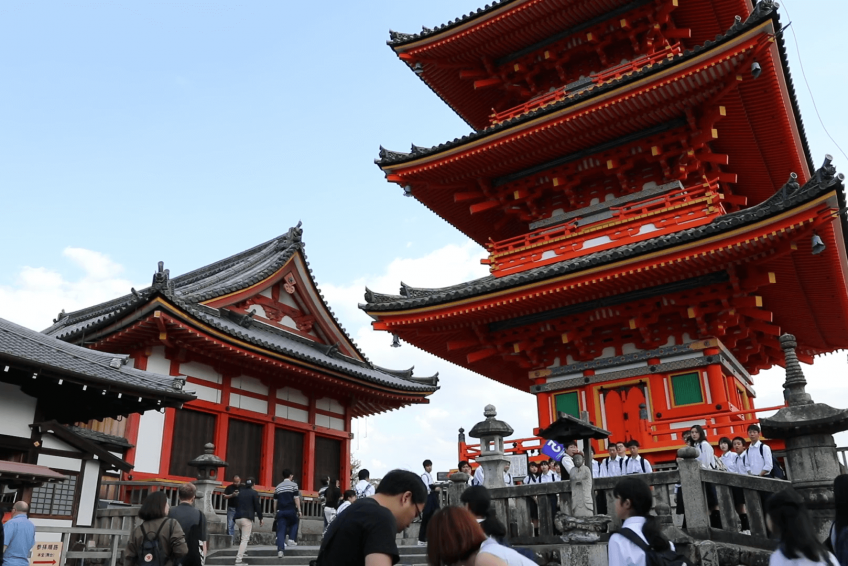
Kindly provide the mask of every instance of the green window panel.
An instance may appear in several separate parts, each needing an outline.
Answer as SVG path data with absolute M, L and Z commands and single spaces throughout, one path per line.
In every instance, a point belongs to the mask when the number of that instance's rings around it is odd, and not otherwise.
M 704 402 L 699 372 L 689 373 L 671 376 L 671 383 L 674 401 L 674 404 L 678 406 L 683 405 L 699 404 Z
M 578 393 L 577 391 L 561 394 L 555 396 L 555 405 L 557 413 L 562 412 L 570 415 L 579 418 L 580 413 Z

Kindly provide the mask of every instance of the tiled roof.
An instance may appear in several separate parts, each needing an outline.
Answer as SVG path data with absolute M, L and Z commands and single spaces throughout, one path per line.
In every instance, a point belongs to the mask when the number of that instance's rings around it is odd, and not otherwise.
M 389 30 L 390 38 L 386 43 L 391 46 L 398 46 L 425 38 L 480 17 L 492 11 L 516 1 L 517 0 L 502 0 L 494 2 L 467 14 L 431 29 L 423 27 L 421 32 L 412 34 L 398 32 Z
M 762 0 L 757 4 L 749 17 L 743 22 L 736 22 L 725 34 L 716 36 L 715 41 L 707 41 L 702 45 L 675 55 L 658 63 L 605 83 L 578 91 L 575 95 L 533 110 L 521 115 L 490 126 L 486 128 L 438 145 L 430 147 L 412 146 L 411 152 L 399 152 L 379 147 L 379 157 L 374 162 L 381 167 L 398 165 L 467 144 L 520 124 L 563 109 L 628 83 L 638 81 L 689 59 L 730 40 L 742 33 L 769 19 L 773 20 L 776 29 L 780 29 L 776 3 L 771 0 Z M 777 37 L 781 60 L 788 90 L 800 132 L 803 147 L 810 169 L 814 168 L 799 109 L 788 65 L 783 38 L 779 33 Z M 461 22 L 455 22 L 449 25 L 455 25 Z M 413 41 L 417 35 L 407 41 Z
M 368 312 L 403 310 L 444 303 L 510 288 L 554 277 L 645 254 L 729 231 L 774 215 L 809 201 L 835 188 L 840 199 L 840 206 L 844 206 L 843 174 L 836 175 L 835 169 L 828 161 L 803 187 L 791 181 L 778 190 L 772 197 L 752 207 L 718 217 L 709 224 L 571 259 L 498 278 L 490 276 L 444 288 L 415 288 L 402 284 L 400 295 L 378 294 L 366 288 L 365 303 L 358 306 Z M 845 229 L 845 219 L 842 215 L 843 229 Z
M 105 433 L 75 426 L 67 426 L 68 430 L 79 436 L 97 444 L 117 446 L 128 448 L 134 447 L 126 438 L 112 435 Z
M 173 389 L 174 378 L 135 369 L 127 366 L 128 356 L 108 354 L 73 345 L 16 324 L 4 319 L 0 319 L 0 360 L 7 362 L 15 361 L 27 363 L 58 372 L 69 374 L 90 382 L 113 386 L 116 391 L 130 391 L 183 402 L 194 400 L 194 395 Z
M 199 303 L 245 289 L 267 278 L 276 272 L 296 253 L 301 253 L 308 268 L 303 249 L 302 230 L 299 224 L 283 235 L 228 258 L 172 279 L 160 263 L 160 271 L 155 275 L 151 286 L 105 303 L 67 314 L 60 314 L 60 318 L 43 333 L 65 340 L 75 340 L 116 321 L 144 305 L 160 294 L 192 316 L 219 329 L 228 335 L 265 348 L 375 383 L 415 392 L 431 392 L 437 390 L 437 376 L 417 378 L 412 377 L 411 370 L 397 372 L 374 367 L 357 348 L 362 360 L 341 355 L 334 347 L 313 342 L 286 331 L 257 321 L 246 327 L 239 324 L 236 317 L 227 316 L 230 311 L 206 307 Z M 356 345 L 335 317 L 335 322 L 351 344 Z M 333 312 L 318 292 L 328 312 Z

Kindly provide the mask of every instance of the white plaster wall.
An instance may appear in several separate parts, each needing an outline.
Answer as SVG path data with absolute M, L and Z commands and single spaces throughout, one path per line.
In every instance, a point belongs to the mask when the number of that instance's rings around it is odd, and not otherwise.
M 268 408 L 267 400 L 263 400 L 231 393 L 230 396 L 230 405 L 238 408 L 263 414 L 267 414 Z
M 277 404 L 275 408 L 275 414 L 278 418 L 282 418 L 304 423 L 308 423 L 308 411 L 307 411 L 284 405 Z
M 294 403 L 308 406 L 309 402 L 308 397 L 303 394 L 302 391 L 290 387 L 278 388 L 276 392 L 276 397 Z
M 295 321 L 290 317 L 288 315 L 284 315 L 280 321 L 280 324 L 287 327 L 297 330 L 297 325 Z
M 320 399 L 316 400 L 316 408 L 319 409 L 336 413 L 340 414 L 344 414 L 344 408 L 339 402 L 334 399 L 325 397 Z
M 260 295 L 264 296 L 268 298 L 272 299 L 272 289 L 273 288 L 269 287 L 260 292 Z
M 245 376 L 231 378 L 231 389 L 238 389 L 262 395 L 268 395 L 270 389 L 258 379 L 253 377 Z
M 36 527 L 72 527 L 72 520 L 45 519 L 41 518 L 31 518 L 30 520 L 34 523 Z M 43 533 L 36 530 L 35 539 L 38 542 L 61 542 L 62 538 L 62 533 Z
M 45 454 L 39 454 L 38 457 L 37 464 L 58 470 L 75 471 L 80 471 L 82 462 L 80 459 L 74 458 L 63 457 Z
M 315 425 L 324 427 L 329 428 L 330 426 L 330 417 L 326 415 L 320 414 L 315 414 Z
M 220 390 L 193 383 L 188 383 L 186 386 L 186 390 L 193 391 L 197 394 L 197 399 L 215 403 L 221 403 L 221 392 Z
M 33 423 L 36 405 L 36 399 L 27 395 L 21 391 L 19 387 L 11 384 L 0 383 L 0 420 L 0 434 L 18 437 L 31 438 L 31 430 L 28 425 Z
M 222 384 L 222 375 L 216 371 L 210 366 L 196 362 L 188 362 L 180 364 L 180 371 L 181 374 L 212 382 L 218 384 Z
M 74 452 L 79 452 L 79 450 L 59 439 L 54 437 L 52 434 L 43 434 L 42 437 L 42 446 L 43 448 L 60 450 Z
M 171 362 L 165 356 L 165 350 L 163 346 L 158 346 L 153 348 L 151 353 L 147 360 L 147 371 L 164 375 L 170 375 L 170 368 Z
M 285 291 L 281 283 L 281 287 L 279 297 L 279 302 L 286 305 L 296 309 L 301 310 L 301 307 L 297 305 L 292 296 Z M 307 312 L 303 314 L 308 314 Z
M 100 474 L 100 460 L 86 460 L 84 466 L 83 479 L 81 487 L 77 520 L 77 526 L 92 526 L 93 522 L 94 510 L 97 499 L 97 488 L 98 478 Z
M 163 441 L 165 414 L 158 411 L 152 410 L 144 413 L 140 416 L 138 439 L 136 445 L 135 471 L 139 472 L 160 473 L 161 450 Z
M 345 423 L 343 419 L 336 418 L 331 416 L 329 419 L 330 420 L 329 427 L 336 430 L 345 431 Z

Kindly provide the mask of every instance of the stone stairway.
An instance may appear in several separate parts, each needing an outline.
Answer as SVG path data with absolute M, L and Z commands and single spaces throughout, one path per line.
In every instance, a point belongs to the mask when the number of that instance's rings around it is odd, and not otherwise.
M 277 550 L 275 546 L 249 546 L 243 564 L 250 566 L 308 565 L 310 561 L 317 558 L 319 547 L 298 545 L 297 547 L 287 548 L 285 557 L 277 558 Z M 426 566 L 426 547 L 405 545 L 399 546 L 400 558 L 399 564 L 419 566 Z M 230 566 L 234 564 L 237 551 L 236 547 L 214 552 L 205 561 L 206 566 Z

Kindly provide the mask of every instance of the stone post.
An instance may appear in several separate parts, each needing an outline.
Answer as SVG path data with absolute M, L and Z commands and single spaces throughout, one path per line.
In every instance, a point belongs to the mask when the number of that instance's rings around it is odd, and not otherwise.
M 703 485 L 701 480 L 700 465 L 697 459 L 699 452 L 695 447 L 688 446 L 679 449 L 677 461 L 682 493 L 678 493 L 678 497 L 684 496 L 684 512 L 687 531 L 696 538 L 705 539 L 710 539 L 710 512 L 707 504 Z
M 504 437 L 511 435 L 514 431 L 510 425 L 495 418 L 497 414 L 496 409 L 493 405 L 487 405 L 484 409 L 485 420 L 475 425 L 468 433 L 471 437 L 480 439 L 481 454 L 476 460 L 483 470 L 484 478 L 483 485 L 488 488 L 505 487 L 504 478 L 503 479 L 505 465 L 508 461 L 504 456 Z
M 447 496 L 448 505 L 453 506 L 461 506 L 460 498 L 462 494 L 468 486 L 467 483 L 471 476 L 462 472 L 458 472 L 449 476 L 450 483 Z
M 833 488 L 833 481 L 840 471 L 833 434 L 848 429 L 848 410 L 834 408 L 822 403 L 815 403 L 805 389 L 806 381 L 795 351 L 797 344 L 794 336 L 786 334 L 779 338 L 785 356 L 786 380 L 784 384 L 784 394 L 788 405 L 769 418 L 763 418 L 760 422 L 763 435 L 768 438 L 784 438 L 786 446 L 786 456 L 792 485 L 804 498 L 811 513 L 818 538 L 822 540 L 827 536 L 830 524 L 835 514 Z
M 212 500 L 212 495 L 216 486 L 221 485 L 221 481 L 217 481 L 218 468 L 227 467 L 228 463 L 213 454 L 214 450 L 214 444 L 206 443 L 204 453 L 187 464 L 198 469 L 197 479 L 193 482 L 197 489 L 195 506 L 202 511 L 210 523 L 226 522 L 226 516 L 219 516 L 215 511 Z

